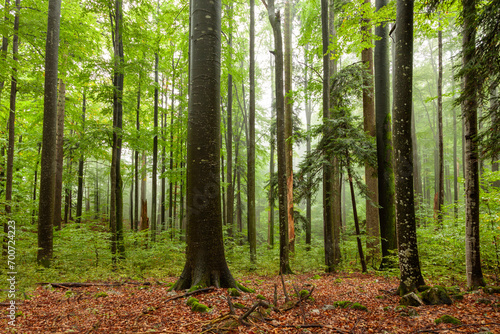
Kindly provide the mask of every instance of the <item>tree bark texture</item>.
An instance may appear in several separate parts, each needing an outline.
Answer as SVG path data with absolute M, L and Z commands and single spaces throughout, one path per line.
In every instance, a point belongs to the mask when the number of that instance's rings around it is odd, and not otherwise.
M 292 23 L 293 19 L 292 12 L 292 5 L 290 0 L 286 0 L 284 11 L 285 16 L 284 23 L 284 71 L 285 79 L 284 83 L 285 95 L 285 136 L 286 158 L 287 195 L 288 230 L 288 234 L 290 251 L 294 253 L 295 237 L 294 215 L 293 200 L 293 135 L 292 130 L 293 126 L 292 121 L 293 117 L 293 99 L 291 95 L 293 93 L 292 88 Z
M 84 157 L 82 152 L 79 159 L 78 176 L 77 200 L 76 213 L 76 222 L 81 223 L 82 216 L 83 198 L 83 185 L 84 163 Z M 84 92 L 83 96 L 82 109 L 82 132 L 80 135 L 82 139 L 85 132 L 85 125 L 86 103 L 86 96 Z M 131 219 L 132 221 L 132 216 Z
M 55 204 L 54 214 L 55 216 L 54 225 L 57 229 L 61 229 L 62 217 L 62 199 L 63 177 L 64 151 L 64 129 L 65 107 L 65 84 L 63 80 L 59 78 L 58 106 L 57 123 L 56 156 L 55 192 Z
M 393 121 L 394 137 L 395 167 L 396 213 L 400 275 L 399 294 L 405 294 L 424 284 L 424 282 L 420 269 L 416 229 L 413 181 L 413 164 L 411 130 L 412 89 L 413 75 L 413 10 L 414 4 L 413 0 L 397 0 L 396 35 L 396 44 L 394 98 L 394 117 Z
M 388 256 L 397 249 L 395 221 L 395 205 L 394 200 L 395 196 L 394 181 L 393 158 L 392 133 L 390 107 L 390 103 L 389 44 L 389 30 L 387 24 L 382 24 L 375 27 L 375 34 L 381 38 L 375 42 L 375 61 L 374 66 L 375 74 L 374 78 L 375 84 L 375 102 L 376 124 L 378 190 L 380 231 L 381 241 L 382 260 L 381 267 L 390 265 Z M 387 5 L 388 0 L 376 0 L 376 5 L 377 11 Z
M 365 163 L 365 178 L 369 196 L 366 200 L 366 229 L 367 237 L 366 246 L 367 250 L 366 255 L 366 262 L 375 264 L 375 261 L 378 261 L 380 238 L 378 209 L 376 205 L 378 204 L 378 182 L 375 167 Z M 369 48 L 362 50 L 361 56 L 363 64 L 366 66 L 367 75 L 364 80 L 363 97 L 363 109 L 364 131 L 374 138 L 376 137 L 375 102 L 373 78 L 374 69 L 373 68 L 373 48 Z M 369 21 L 364 19 L 361 28 L 363 36 L 371 36 L 372 32 Z M 365 0 L 365 4 L 370 4 L 370 0 Z
M 114 7 L 114 20 L 113 41 L 114 56 L 113 83 L 114 87 L 113 102 L 113 126 L 112 149 L 112 156 L 110 176 L 111 189 L 110 190 L 110 212 L 109 216 L 111 235 L 111 250 L 113 261 L 116 261 L 116 253 L 120 257 L 124 257 L 123 228 L 123 199 L 121 171 L 121 153 L 122 139 L 121 135 L 122 125 L 122 112 L 123 86 L 124 82 L 123 65 L 124 60 L 122 34 L 123 22 L 122 0 L 115 0 Z
M 289 262 L 289 241 L 288 218 L 288 207 L 287 203 L 288 199 L 287 190 L 286 163 L 285 112 L 285 105 L 283 74 L 284 65 L 283 62 L 283 44 L 279 11 L 275 12 L 275 7 L 274 0 L 270 0 L 267 7 L 269 20 L 273 30 L 274 41 L 275 67 L 276 100 L 277 130 L 278 185 L 278 197 L 280 241 L 280 274 L 288 274 L 292 273 Z
M 443 104 L 442 102 L 443 98 L 442 94 L 443 82 L 443 70 L 442 55 L 443 47 L 442 34 L 442 30 L 438 30 L 438 71 L 437 94 L 437 104 L 438 150 L 438 202 L 437 221 L 438 225 L 441 225 L 443 220 L 444 194 L 444 158 L 443 135 Z M 440 26 L 441 29 L 441 23 Z
M 44 195 L 39 197 L 38 241 L 37 261 L 47 268 L 51 263 L 53 251 L 53 233 L 54 211 L 55 181 L 56 130 L 57 110 L 58 56 L 60 24 L 61 0 L 49 0 L 47 33 L 46 44 L 45 67 L 44 107 L 42 145 L 40 193 Z
M 480 242 L 479 197 L 480 193 L 479 180 L 479 158 L 477 136 L 478 132 L 477 111 L 477 79 L 473 68 L 468 68 L 474 59 L 475 52 L 476 26 L 475 28 L 476 10 L 476 0 L 463 0 L 463 37 L 462 41 L 463 55 L 463 66 L 466 70 L 463 80 L 463 91 L 462 112 L 464 123 L 465 151 L 465 182 L 466 236 L 465 241 L 466 245 L 466 264 L 467 286 L 474 288 L 485 285 L 481 267 L 480 250 Z
M 247 208 L 248 230 L 248 236 L 250 248 L 250 260 L 253 264 L 256 260 L 256 236 L 257 232 L 256 227 L 255 196 L 255 101 L 255 20 L 255 0 L 250 0 L 250 61 L 249 78 L 250 82 L 249 111 L 249 137 L 248 139 L 249 143 L 247 151 Z
M 335 268 L 334 253 L 334 244 L 333 240 L 334 234 L 333 228 L 334 224 L 333 199 L 334 192 L 333 166 L 332 167 L 333 157 L 327 157 L 328 162 L 323 164 L 323 227 L 324 239 L 325 261 L 325 272 L 334 272 Z M 323 109 L 323 118 L 325 123 L 330 117 L 330 97 L 329 90 L 330 72 L 329 67 L 330 63 L 329 59 L 330 55 L 329 50 L 329 31 L 328 8 L 328 0 L 321 0 L 321 7 L 322 35 L 323 57 L 323 89 L 322 93 Z M 327 136 L 327 127 L 325 127 L 325 136 Z
M 189 288 L 196 285 L 223 287 L 236 287 L 236 283 L 230 272 L 225 259 L 222 228 L 220 185 L 220 70 L 221 44 L 221 0 L 210 1 L 194 0 L 191 2 L 190 59 L 189 100 L 187 154 L 187 242 L 186 262 L 183 272 L 173 288 L 178 290 Z

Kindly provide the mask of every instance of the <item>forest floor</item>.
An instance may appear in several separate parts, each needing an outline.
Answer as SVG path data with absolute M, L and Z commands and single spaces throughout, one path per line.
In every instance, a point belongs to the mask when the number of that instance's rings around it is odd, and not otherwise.
M 1 303 L 0 333 L 482 333 L 500 333 L 500 296 L 487 294 L 481 290 L 464 294 L 464 299 L 455 301 L 452 305 L 427 306 L 403 308 L 399 306 L 400 297 L 394 294 L 399 282 L 394 278 L 386 278 L 369 274 L 345 274 L 325 275 L 302 274 L 286 276 L 284 282 L 291 301 L 290 309 L 286 309 L 281 277 L 248 276 L 239 278 L 239 282 L 249 288 L 254 289 L 256 293 L 244 293 L 238 297 L 231 297 L 232 304 L 243 304 L 247 309 L 236 309 L 234 315 L 229 315 L 228 289 L 212 289 L 196 292 L 192 295 L 212 310 L 207 313 L 194 313 L 186 303 L 188 298 L 185 291 L 179 292 L 167 291 L 176 278 L 168 278 L 164 281 L 108 283 L 99 282 L 92 286 L 76 287 L 41 285 L 31 292 L 29 298 L 17 304 L 18 315 L 13 327 L 8 325 L 7 304 Z M 264 316 L 244 316 L 245 311 L 260 300 L 256 296 L 261 295 L 270 303 L 274 303 L 275 287 L 277 285 L 277 308 Z M 336 301 L 346 301 L 357 302 L 367 307 L 367 310 L 334 307 Z M 436 324 L 434 320 L 446 314 L 461 320 L 462 325 Z M 310 297 L 302 300 L 294 295 L 296 290 L 312 290 Z

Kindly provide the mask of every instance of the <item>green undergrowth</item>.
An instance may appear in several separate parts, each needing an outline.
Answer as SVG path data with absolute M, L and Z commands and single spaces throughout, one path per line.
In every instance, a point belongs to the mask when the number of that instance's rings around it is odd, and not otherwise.
M 160 232 L 155 243 L 148 241 L 149 231 L 139 232 L 124 231 L 125 256 L 114 264 L 111 255 L 107 222 L 88 220 L 80 225 L 70 224 L 54 232 L 54 260 L 50 268 L 44 268 L 36 264 L 37 242 L 36 224 L 31 224 L 31 220 L 16 216 L 16 279 L 17 299 L 29 298 L 29 292 L 42 282 L 56 282 L 121 281 L 127 280 L 171 282 L 181 274 L 185 261 L 186 243 L 179 240 L 179 233 Z M 430 204 L 423 201 L 417 210 L 419 252 L 422 271 L 427 284 L 449 286 L 465 284 L 465 237 L 464 206 L 458 206 L 458 217 L 454 218 L 454 206 L 446 206 L 443 221 L 439 226 L 434 220 Z M 500 286 L 500 261 L 500 195 L 498 190 L 489 188 L 487 182 L 482 185 L 487 191 L 481 192 L 481 256 L 486 283 L 490 286 Z M 279 236 L 275 233 L 275 245 L 271 249 L 265 241 L 265 236 L 259 234 L 256 263 L 251 263 L 249 245 L 240 245 L 240 239 L 225 239 L 225 253 L 227 262 L 234 278 L 244 286 L 248 285 L 247 276 L 274 276 L 278 274 L 279 262 Z M 290 255 L 290 266 L 295 274 L 310 273 L 313 278 L 321 278 L 320 274 L 324 272 L 324 245 L 320 235 L 314 235 L 312 245 L 305 247 L 303 230 L 297 230 L 295 252 Z M 341 237 L 341 248 L 342 260 L 336 272 L 349 273 L 359 273 L 361 269 L 357 249 L 356 238 L 348 215 L 347 225 Z M 369 273 L 387 277 L 397 277 L 399 273 L 396 255 L 391 257 L 396 266 L 382 271 L 377 270 L 379 261 L 369 262 Z M 5 270 L 0 270 L 0 302 L 7 299 L 7 275 Z M 0 268 L 6 268 L 5 258 L 0 257 Z M 362 243 L 365 245 L 364 225 L 362 226 Z M 313 232 L 318 234 L 317 227 L 313 226 Z

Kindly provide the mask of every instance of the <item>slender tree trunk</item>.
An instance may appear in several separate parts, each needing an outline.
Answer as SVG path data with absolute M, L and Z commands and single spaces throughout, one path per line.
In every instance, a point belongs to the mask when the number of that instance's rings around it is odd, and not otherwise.
M 227 210 L 226 223 L 228 226 L 228 233 L 229 237 L 234 237 L 235 233 L 233 218 L 234 216 L 234 197 L 233 168 L 233 119 L 232 115 L 233 97 L 233 85 L 232 74 L 228 74 L 227 85 L 227 127 L 226 142 L 227 164 L 226 169 L 228 186 L 227 184 Z M 232 29 L 230 29 L 229 40 L 229 50 L 232 50 Z
M 33 192 L 32 199 L 33 204 L 32 213 L 32 224 L 34 225 L 36 221 L 35 217 L 37 213 L 36 208 L 34 204 L 36 202 L 37 196 L 38 173 L 38 168 L 40 160 L 41 144 L 41 142 L 38 142 L 37 147 L 38 145 L 38 153 L 35 167 L 34 176 Z
M 160 207 L 160 222 L 161 230 L 166 230 L 167 227 L 166 222 L 166 181 L 165 177 L 166 167 L 166 148 L 164 143 L 166 142 L 166 131 L 167 115 L 165 111 L 165 107 L 168 103 L 166 95 L 166 89 L 162 89 L 165 87 L 165 80 L 162 74 L 161 86 L 162 84 L 161 105 L 162 109 L 161 116 L 161 136 L 163 144 L 162 143 L 161 158 L 161 172 Z M 170 128 L 171 133 L 173 132 L 172 125 Z M 172 100 L 174 98 L 172 93 Z M 174 83 L 171 84 L 174 85 Z
M 476 84 L 477 80 L 473 66 L 469 65 L 473 62 L 475 54 L 476 18 L 476 0 L 463 0 L 463 38 L 462 42 L 463 52 L 463 66 L 466 70 L 463 80 L 463 94 L 462 111 L 464 123 L 465 151 L 465 176 L 466 220 L 466 262 L 467 284 L 470 288 L 474 288 L 486 285 L 482 273 L 480 254 L 480 243 L 479 196 L 480 192 L 479 183 L 479 160 L 477 136 L 478 132 L 477 125 L 477 99 Z
M 142 157 L 141 180 L 141 218 L 140 220 L 139 231 L 145 230 L 149 228 L 149 222 L 147 206 L 147 184 L 146 161 L 146 154 L 144 150 L 142 153 Z
M 275 68 L 276 98 L 277 126 L 277 145 L 278 167 L 278 188 L 279 210 L 280 244 L 280 274 L 288 274 L 292 273 L 289 262 L 289 242 L 287 192 L 286 161 L 285 134 L 285 114 L 283 76 L 283 45 L 280 21 L 280 16 L 279 11 L 275 12 L 274 0 L 270 0 L 267 7 L 269 20 L 273 29 L 274 40 Z
M 2 39 L 2 44 L 0 53 L 1 51 L 0 57 L 1 61 L 5 61 L 7 57 L 7 56 L 9 37 L 3 34 Z M 9 19 L 10 0 L 5 0 L 4 7 L 4 22 L 6 25 Z M 4 80 L 0 80 L 0 98 L 3 91 L 4 85 L 5 84 Z
M 95 213 L 95 217 L 93 218 L 98 219 L 99 217 L 100 210 L 99 195 L 99 176 L 98 163 L 96 159 L 95 166 L 95 183 L 94 187 L 95 187 L 94 191 L 95 191 L 94 195 Z
M 18 41 L 20 0 L 16 0 L 16 11 L 14 21 L 13 50 L 13 64 L 11 76 L 10 107 L 9 105 L 8 134 L 7 164 L 6 173 L 6 182 L 5 199 L 6 203 L 5 208 L 5 212 L 7 216 L 7 220 L 4 224 L 4 230 L 3 255 L 6 256 L 8 247 L 6 247 L 8 243 L 6 238 L 9 233 L 9 221 L 12 220 L 11 213 L 12 213 L 11 206 L 12 197 L 13 179 L 14 152 L 15 144 L 15 120 L 16 108 L 17 86 L 17 72 L 18 50 Z
M 308 92 L 307 91 L 309 82 L 308 71 L 308 66 L 309 66 L 307 57 L 309 46 L 308 44 L 305 45 L 304 60 L 305 65 L 304 68 L 304 91 L 305 95 L 304 102 L 304 107 L 306 119 L 306 128 L 307 132 L 306 145 L 306 153 L 309 157 L 311 150 L 311 138 L 310 134 L 312 110 Z M 306 198 L 306 240 L 307 250 L 309 250 L 311 243 L 312 221 L 312 191 L 308 190 Z M 306 177 L 309 186 L 312 178 L 312 174 L 310 173 Z
M 337 157 L 333 157 L 333 165 L 330 170 L 329 173 L 332 179 L 330 182 L 332 187 L 330 199 L 332 203 L 333 217 L 333 265 L 339 265 L 341 261 L 341 239 L 340 239 L 342 228 L 342 203 L 343 203 L 341 195 L 342 185 L 342 179 L 339 159 Z M 336 0 L 329 0 L 328 3 L 329 10 L 328 15 L 328 31 L 332 36 L 336 36 L 335 19 Z M 328 78 L 331 78 L 337 71 L 337 60 L 331 57 L 330 56 L 328 72 L 329 72 Z M 330 91 L 331 86 L 329 83 L 328 91 Z M 328 117 L 332 117 L 330 110 Z M 329 106 L 331 105 L 332 101 L 329 101 Z
M 293 126 L 292 121 L 293 112 L 292 85 L 292 23 L 293 19 L 292 10 L 292 5 L 290 0 L 286 0 L 285 3 L 284 13 L 285 17 L 284 22 L 284 71 L 285 79 L 284 83 L 285 95 L 285 134 L 286 166 L 287 190 L 287 202 L 288 224 L 288 234 L 290 251 L 294 253 L 295 243 L 294 208 L 293 207 L 293 149 L 292 130 Z
M 81 223 L 82 212 L 83 200 L 83 183 L 84 163 L 84 159 L 83 152 L 81 152 L 79 160 L 78 177 L 77 203 L 76 214 L 76 222 Z M 86 96 L 83 92 L 82 115 L 82 132 L 80 135 L 82 139 L 85 132 L 85 125 L 86 103 Z
M 333 240 L 334 232 L 333 230 L 334 222 L 333 200 L 334 192 L 333 168 L 331 162 L 333 159 L 328 157 L 329 162 L 323 163 L 323 225 L 324 239 L 325 261 L 325 271 L 330 273 L 335 271 L 334 254 L 334 244 Z M 329 58 L 329 39 L 328 0 L 321 0 L 322 41 L 323 51 L 323 101 L 323 116 L 325 124 L 330 117 L 330 104 L 329 83 L 330 79 Z M 328 127 L 326 126 L 324 136 L 328 136 Z
M 69 181 L 64 188 L 64 208 L 63 221 L 66 226 L 72 218 L 71 219 L 72 199 L 72 185 Z M 73 165 L 72 161 L 73 157 L 73 149 L 70 149 L 67 155 L 66 162 L 66 166 L 67 174 L 72 175 Z M 70 131 L 70 137 L 74 136 L 73 135 L 73 130 Z
M 134 212 L 135 210 L 134 219 L 134 230 L 137 231 L 139 227 L 139 178 L 140 180 L 139 173 L 139 150 L 135 150 L 134 155 L 135 153 L 135 165 L 134 169 L 135 189 L 135 196 L 134 201 L 135 207 Z M 137 97 L 136 116 L 136 129 L 139 137 L 140 125 L 140 116 L 141 94 L 141 74 L 139 71 L 139 77 Z
M 424 284 L 423 278 L 420 269 L 416 228 L 413 181 L 413 164 L 411 133 L 412 88 L 413 74 L 413 0 L 398 0 L 397 2 L 395 76 L 394 89 L 394 118 L 393 122 L 394 138 L 395 166 L 396 212 L 400 275 L 400 285 L 398 289 L 401 296 Z
M 44 195 L 39 197 L 38 243 L 37 262 L 46 267 L 50 266 L 53 253 L 53 230 L 54 212 L 55 180 L 55 160 L 56 152 L 55 147 L 56 143 L 57 109 L 58 52 L 60 25 L 60 20 L 61 0 L 49 0 L 47 33 L 46 44 L 45 67 L 45 81 L 42 152 L 41 163 L 41 176 L 40 193 Z
M 255 7 L 255 0 L 250 0 L 250 67 L 249 71 L 250 85 L 249 114 L 249 145 L 247 151 L 247 207 L 248 233 L 250 248 L 250 260 L 253 264 L 256 260 L 256 233 L 255 190 Z
M 62 215 L 62 196 L 64 152 L 64 129 L 65 107 L 65 84 L 63 80 L 59 78 L 58 106 L 57 125 L 56 168 L 55 182 L 55 207 L 54 212 L 55 216 L 54 225 L 57 229 L 61 229 Z
M 443 135 L 443 121 L 442 90 L 443 83 L 442 82 L 443 73 L 442 54 L 443 47 L 442 36 L 442 30 L 438 30 L 438 81 L 437 86 L 438 94 L 437 104 L 438 132 L 438 155 L 439 153 L 438 164 L 439 174 L 438 181 L 438 208 L 437 221 L 438 225 L 441 225 L 443 220 L 444 194 L 444 158 Z M 441 23 L 440 26 L 441 29 Z
M 389 45 L 389 30 L 387 24 L 382 24 L 375 27 L 375 33 L 380 39 L 375 42 L 375 68 L 375 102 L 376 122 L 378 187 L 379 201 L 379 213 L 381 244 L 382 257 L 381 268 L 391 267 L 396 264 L 390 262 L 389 257 L 397 250 L 395 219 L 395 204 L 394 200 L 395 196 L 394 181 L 392 137 L 391 125 L 390 102 Z M 388 4 L 388 0 L 376 0 L 376 8 L 379 10 Z
M 269 212 L 268 235 L 268 243 L 270 248 L 274 248 L 274 232 L 275 210 L 275 197 L 274 188 L 272 185 L 275 172 L 274 171 L 275 162 L 274 158 L 275 154 L 276 132 L 273 129 L 273 122 L 274 124 L 276 110 L 275 109 L 276 103 L 275 105 L 276 98 L 275 85 L 273 76 L 271 74 L 271 92 L 274 94 L 272 99 L 270 111 L 270 125 L 271 123 L 270 132 L 270 154 L 269 177 Z M 273 58 L 272 54 L 270 54 L 270 68 L 273 69 L 273 64 L 272 60 Z
M 159 57 L 157 51 L 155 54 L 155 68 L 154 73 L 155 79 L 154 102 L 154 129 L 155 133 L 153 139 L 153 151 L 152 174 L 152 191 L 151 214 L 151 241 L 154 242 L 156 241 L 157 229 L 157 177 L 158 155 L 158 137 L 157 133 L 158 129 L 158 111 L 159 95 L 158 84 L 159 86 L 158 69 Z
M 170 150 L 169 169 L 172 174 L 174 167 L 174 155 L 173 157 L 174 149 L 173 124 L 174 114 L 174 97 L 175 67 L 172 59 L 172 65 L 174 72 L 172 78 L 171 104 L 170 131 Z M 173 200 L 173 183 L 171 179 L 169 179 L 169 198 L 168 221 L 168 226 L 171 231 L 171 236 L 173 239 L 173 232 L 172 230 L 174 225 L 173 208 L 174 205 Z
M 415 109 L 416 108 L 412 107 L 412 140 L 413 160 L 414 164 L 413 165 L 413 175 L 414 183 L 415 199 L 416 211 L 419 208 L 422 200 L 422 188 L 420 174 L 420 170 L 419 157 L 417 143 L 416 128 Z
M 357 242 L 358 254 L 360 258 L 360 262 L 362 267 L 362 272 L 366 272 L 367 268 L 360 237 L 361 233 L 360 231 L 359 220 L 357 212 L 356 200 L 355 195 L 351 172 L 351 167 L 350 165 L 348 152 L 346 152 L 347 162 L 347 166 L 348 177 L 350 188 L 351 194 L 351 198 L 355 228 Z
M 491 91 L 490 109 L 493 111 L 494 110 L 498 110 L 499 106 L 498 101 L 497 89 L 496 88 Z M 492 157 L 492 167 L 491 165 L 492 172 L 496 172 L 499 171 L 499 162 L 500 156 L 497 154 Z M 492 114 L 492 123 L 495 128 L 500 124 L 500 114 L 497 112 Z M 492 186 L 499 188 L 500 188 L 500 179 L 497 179 L 497 180 L 493 182 Z
M 111 180 L 110 199 L 110 212 L 109 216 L 111 233 L 111 250 L 113 262 L 116 262 L 116 253 L 121 259 L 124 255 L 123 230 L 123 200 L 121 170 L 121 149 L 122 141 L 121 137 L 122 123 L 122 107 L 124 75 L 123 72 L 123 61 L 124 57 L 123 52 L 122 31 L 123 23 L 122 0 L 115 0 L 114 9 L 114 16 L 115 20 L 114 24 L 113 37 L 114 61 L 113 78 L 114 91 L 113 98 L 113 128 L 111 169 L 110 176 Z
M 377 209 L 378 199 L 378 182 L 376 174 L 376 169 L 372 165 L 365 164 L 365 178 L 368 191 L 368 197 L 366 200 L 366 226 L 367 238 L 366 245 L 367 251 L 366 258 L 366 262 L 371 263 L 375 266 L 375 260 L 378 264 L 379 250 L 379 241 L 380 237 L 378 207 Z M 363 97 L 363 109 L 364 131 L 374 138 L 376 137 L 375 102 L 373 78 L 374 71 L 373 66 L 373 48 L 367 48 L 363 50 L 361 55 L 362 61 L 366 68 L 368 74 L 364 80 Z M 372 36 L 372 31 L 370 25 L 369 18 L 362 23 L 361 31 L 364 36 Z M 370 0 L 365 0 L 365 4 L 370 5 Z

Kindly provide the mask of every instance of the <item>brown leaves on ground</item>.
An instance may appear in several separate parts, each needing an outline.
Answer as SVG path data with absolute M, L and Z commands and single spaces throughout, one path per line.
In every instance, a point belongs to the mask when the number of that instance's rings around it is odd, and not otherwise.
M 61 287 L 50 289 L 38 286 L 30 299 L 17 306 L 19 314 L 13 328 L 8 326 L 5 306 L 1 307 L 0 331 L 7 333 L 205 333 L 476 333 L 488 330 L 493 333 L 500 333 L 500 297 L 479 292 L 465 294 L 464 299 L 455 301 L 452 305 L 428 306 L 404 308 L 399 307 L 399 297 L 393 294 L 398 285 L 398 280 L 369 275 L 356 274 L 320 275 L 304 274 L 285 276 L 285 284 L 293 307 L 287 311 L 280 277 L 246 277 L 239 279 L 242 284 L 257 291 L 230 298 L 232 303 L 245 305 L 246 309 L 235 308 L 235 314 L 230 314 L 227 289 L 214 289 L 194 294 L 199 301 L 213 309 L 208 313 L 195 313 L 186 303 L 187 297 L 177 298 L 184 292 L 169 292 L 167 284 L 174 282 L 175 278 L 170 278 L 161 284 L 153 283 L 149 285 L 125 284 L 114 286 Z M 259 301 L 258 293 L 266 298 L 267 303 L 274 303 L 274 284 L 278 286 L 278 307 L 267 312 L 261 309 L 261 314 L 244 317 L 245 312 Z M 368 311 L 335 307 L 335 301 L 346 301 L 357 302 L 367 307 Z M 458 318 L 463 325 L 435 324 L 434 320 L 446 314 Z M 291 295 L 297 290 L 313 290 L 311 297 L 298 302 L 299 297 Z

